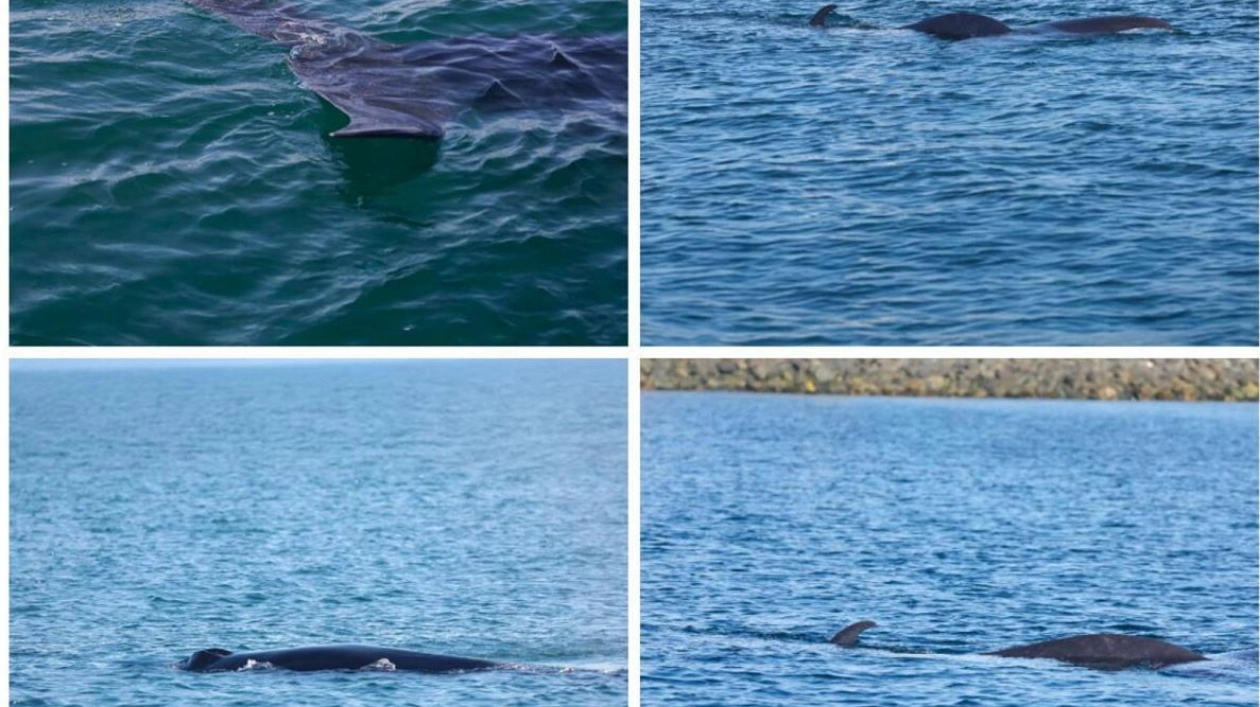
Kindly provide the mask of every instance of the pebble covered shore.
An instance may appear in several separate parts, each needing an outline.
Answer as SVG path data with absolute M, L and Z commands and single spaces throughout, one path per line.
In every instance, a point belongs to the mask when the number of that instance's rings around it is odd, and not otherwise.
M 643 390 L 712 390 L 853 395 L 1065 399 L 1257 401 L 1257 361 L 1243 359 L 856 359 L 646 359 L 641 361 L 640 380 Z

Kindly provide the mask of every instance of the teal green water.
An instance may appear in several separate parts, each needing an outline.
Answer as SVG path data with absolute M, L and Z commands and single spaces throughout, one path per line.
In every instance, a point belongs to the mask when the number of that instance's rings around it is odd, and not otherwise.
M 627 334 L 627 127 L 624 101 L 596 114 L 533 110 L 461 113 L 440 143 L 387 140 L 339 141 L 326 136 L 347 122 L 342 114 L 300 86 L 285 64 L 285 49 L 175 0 L 135 3 L 17 1 L 11 4 L 11 340 L 15 345 L 275 344 L 624 345 Z M 471 35 L 626 33 L 626 7 L 622 1 L 505 3 L 312 2 L 299 3 L 303 12 L 390 42 L 404 43 Z

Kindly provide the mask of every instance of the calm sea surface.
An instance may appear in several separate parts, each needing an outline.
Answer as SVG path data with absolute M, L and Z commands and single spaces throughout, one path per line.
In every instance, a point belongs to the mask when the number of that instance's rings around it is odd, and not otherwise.
M 1182 3 L 1154 1 L 1070 5 L 1039 0 L 986 4 L 864 0 L 843 4 L 825 32 L 805 26 L 823 0 L 785 4 L 756 0 L 642 1 L 642 340 L 649 344 L 1109 344 L 1257 345 L 1257 16 L 1254 2 Z M 1165 18 L 1184 31 L 1093 37 L 1008 36 L 953 43 L 893 28 L 954 9 L 996 15 L 1016 27 L 1093 14 L 1148 14 Z
M 608 345 L 624 343 L 627 335 L 627 132 L 625 103 L 609 103 L 606 111 L 563 113 L 544 109 L 489 113 L 472 111 L 459 116 L 440 143 L 402 140 L 337 140 L 326 136 L 347 123 L 342 114 L 302 87 L 285 64 L 286 50 L 177 0 L 127 2 L 16 0 L 11 5 L 11 338 L 15 344 L 425 344 Z M 405 0 L 302 0 L 299 11 L 397 44 L 472 35 L 626 33 L 626 4 L 619 0 L 431 4 Z
M 642 397 L 642 660 L 644 705 L 844 704 L 849 705 L 1255 705 L 1257 677 L 1257 407 L 1253 404 L 1216 404 L 905 400 L 698 393 L 648 393 Z M 1212 660 L 1155 671 L 1100 672 L 1047 661 L 1004 659 L 974 653 L 1092 631 L 1152 635 L 1197 650 Z M 865 648 L 843 651 L 826 642 L 836 630 L 861 618 L 880 623 L 862 637 Z
M 627 704 L 626 367 L 624 361 L 317 365 L 70 372 L 15 371 L 12 378 L 11 555 L 11 704 L 28 706 L 213 704 L 220 705 L 466 705 L 559 703 L 610 707 Z M 293 673 L 284 671 L 196 674 L 175 670 L 174 662 L 201 648 L 261 649 L 341 642 L 374 644 L 543 666 L 539 669 L 445 675 L 369 672 Z

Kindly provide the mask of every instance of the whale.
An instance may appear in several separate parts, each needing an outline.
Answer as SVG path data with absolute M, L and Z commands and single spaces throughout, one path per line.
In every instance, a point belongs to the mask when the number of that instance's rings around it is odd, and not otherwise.
M 1147 667 L 1155 669 L 1178 664 L 1207 660 L 1205 656 L 1180 646 L 1156 639 L 1147 637 L 1100 633 L 1073 636 L 1013 647 L 987 653 L 994 656 L 1024 658 L 1046 658 L 1081 666 L 1105 669 L 1123 669 L 1133 667 Z
M 213 648 L 197 651 L 176 665 L 181 669 L 192 672 L 224 672 L 263 667 L 268 667 L 302 672 L 317 671 L 370 669 L 407 671 L 427 673 L 451 673 L 499 669 L 509 667 L 507 664 L 478 659 L 417 652 L 408 650 L 360 645 L 327 645 L 236 653 L 222 648 Z
M 1078 666 L 1104 670 L 1117 670 L 1142 667 L 1156 669 L 1178 664 L 1208 660 L 1205 656 L 1183 647 L 1154 638 L 1118 634 L 1098 633 L 1077 635 L 1007 648 L 982 654 L 1002 657 L 1040 659 L 1050 659 Z M 864 620 L 847 626 L 832 637 L 829 642 L 845 648 L 853 648 L 863 632 L 878 625 L 874 621 Z
M 913 30 L 948 40 L 958 40 L 1014 34 L 1046 34 L 1061 33 L 1087 35 L 1116 33 L 1136 29 L 1154 29 L 1175 30 L 1172 25 L 1159 18 L 1135 15 L 1113 15 L 1064 20 L 1045 23 L 1026 28 L 1015 29 L 1001 21 L 985 15 L 965 12 L 957 12 L 930 17 L 899 28 Z M 825 28 L 828 16 L 838 7 L 834 4 L 827 4 L 818 10 L 809 22 L 810 26 Z
M 594 35 L 523 34 L 505 37 L 487 36 L 457 37 L 401 44 L 382 41 L 357 31 L 302 14 L 292 3 L 269 0 L 187 0 L 189 4 L 227 21 L 241 29 L 288 48 L 287 64 L 303 85 L 346 115 L 350 123 L 330 134 L 341 139 L 370 137 L 440 139 L 453 119 L 468 108 L 526 110 L 545 108 L 562 113 L 582 112 L 608 116 L 625 123 L 628 88 L 627 38 L 624 34 Z

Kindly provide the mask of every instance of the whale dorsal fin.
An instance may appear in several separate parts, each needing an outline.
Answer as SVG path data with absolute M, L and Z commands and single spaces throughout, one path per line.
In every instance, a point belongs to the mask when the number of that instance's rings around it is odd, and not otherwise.
M 820 27 L 825 27 L 827 18 L 837 7 L 837 4 L 827 4 L 818 10 L 809 23 L 809 26 Z
M 830 642 L 842 647 L 853 647 L 856 643 L 861 633 L 870 628 L 878 626 L 874 621 L 867 620 L 863 620 L 848 626 L 837 633 L 830 640 Z

